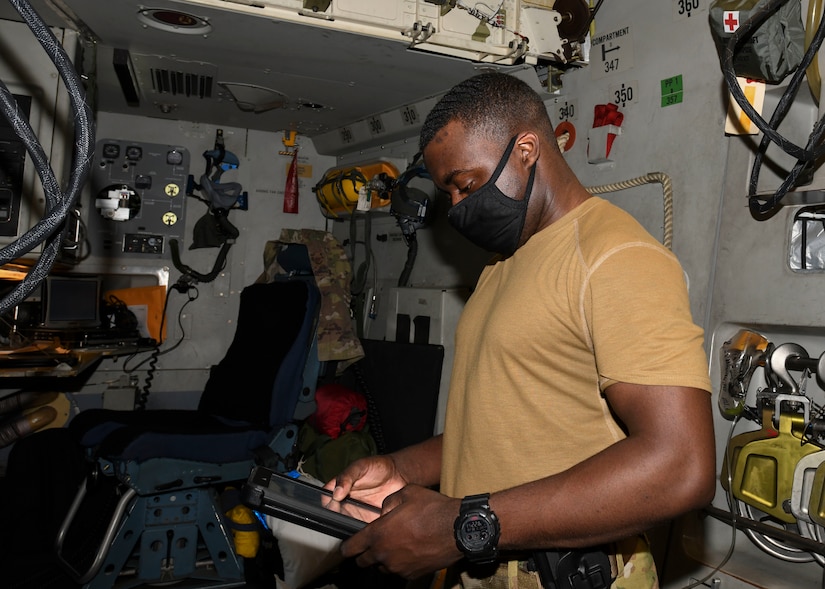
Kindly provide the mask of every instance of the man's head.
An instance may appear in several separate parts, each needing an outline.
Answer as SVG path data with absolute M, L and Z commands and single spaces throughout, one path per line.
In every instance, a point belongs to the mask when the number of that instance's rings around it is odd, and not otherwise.
M 443 127 L 453 121 L 460 122 L 465 128 L 481 135 L 492 141 L 501 142 L 503 147 L 510 138 L 525 127 L 544 133 L 552 133 L 553 129 L 544 104 L 540 97 L 528 84 L 508 74 L 496 73 L 483 73 L 459 83 L 443 96 L 428 115 L 420 132 L 420 148 L 422 152 Z
M 539 95 L 524 82 L 505 74 L 487 73 L 465 80 L 446 93 L 428 115 L 422 128 L 420 142 L 425 164 L 435 185 L 449 196 L 452 206 L 447 215 L 451 224 L 473 243 L 489 251 L 509 256 L 544 225 L 549 193 L 547 184 L 552 166 L 549 151 L 561 158 L 545 106 Z M 531 199 L 535 191 L 540 196 Z

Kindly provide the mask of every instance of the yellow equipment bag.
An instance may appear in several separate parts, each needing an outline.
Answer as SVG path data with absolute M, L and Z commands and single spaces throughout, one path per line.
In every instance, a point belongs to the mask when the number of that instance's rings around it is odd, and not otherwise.
M 762 408 L 762 428 L 758 430 L 746 432 L 735 436 L 730 440 L 723 459 L 723 463 L 720 478 L 721 485 L 726 491 L 730 491 L 728 479 L 733 476 L 738 458 L 742 449 L 750 443 L 754 441 L 778 437 L 779 433 L 773 426 L 773 407 L 766 404 Z M 730 457 L 730 465 L 728 462 Z
M 257 555 L 261 542 L 258 522 L 252 510 L 241 502 L 239 489 L 232 487 L 227 487 L 221 495 L 221 505 L 227 518 L 227 524 L 231 531 L 237 555 L 247 558 L 253 558 Z
M 799 395 L 777 395 L 775 412 L 779 421 L 779 434 L 775 437 L 752 441 L 742 448 L 735 462 L 732 483 L 732 493 L 738 499 L 781 521 L 788 523 L 797 523 L 794 515 L 785 511 L 785 501 L 790 505 L 793 483 L 793 477 L 796 466 L 802 458 L 821 449 L 812 443 L 802 444 L 801 436 L 795 432 L 803 431 L 808 422 L 810 402 L 806 397 Z M 802 404 L 805 410 L 803 415 L 791 412 L 781 412 L 780 405 L 783 400 Z
M 327 171 L 313 189 L 323 213 L 327 218 L 337 218 L 349 216 L 356 209 L 361 192 L 367 190 L 371 208 L 389 205 L 390 201 L 388 192 L 383 196 L 377 193 L 373 185 L 377 179 L 395 180 L 398 176 L 398 169 L 390 163 L 385 161 L 379 161 L 368 164 L 333 168 Z

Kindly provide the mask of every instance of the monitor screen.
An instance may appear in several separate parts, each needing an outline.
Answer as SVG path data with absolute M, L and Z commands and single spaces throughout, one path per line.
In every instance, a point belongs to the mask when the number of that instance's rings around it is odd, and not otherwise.
M 44 300 L 44 326 L 53 328 L 80 327 L 95 327 L 100 325 L 100 279 L 96 277 L 48 276 L 45 281 Z

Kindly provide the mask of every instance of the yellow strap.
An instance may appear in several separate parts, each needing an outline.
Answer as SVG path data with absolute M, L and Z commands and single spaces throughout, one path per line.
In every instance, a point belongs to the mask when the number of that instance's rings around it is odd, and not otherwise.
M 518 569 L 519 565 L 518 561 L 512 560 L 508 562 L 508 589 L 518 589 Z
M 433 580 L 430 586 L 430 589 L 445 589 L 445 586 L 447 574 L 447 569 L 441 569 L 434 574 Z

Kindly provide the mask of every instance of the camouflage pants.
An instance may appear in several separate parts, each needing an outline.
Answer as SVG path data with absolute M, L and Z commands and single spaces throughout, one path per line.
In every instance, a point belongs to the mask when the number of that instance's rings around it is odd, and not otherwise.
M 528 570 L 525 562 L 511 561 L 506 563 L 501 563 L 492 575 L 482 578 L 471 577 L 466 571 L 446 570 L 436 575 L 431 589 L 542 589 L 537 573 Z M 659 585 L 654 562 L 648 548 L 647 541 L 643 538 L 633 539 L 617 543 L 615 557 L 611 556 L 611 564 L 615 563 L 616 579 L 610 589 L 658 589 Z

